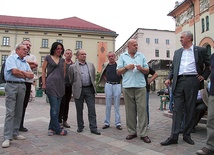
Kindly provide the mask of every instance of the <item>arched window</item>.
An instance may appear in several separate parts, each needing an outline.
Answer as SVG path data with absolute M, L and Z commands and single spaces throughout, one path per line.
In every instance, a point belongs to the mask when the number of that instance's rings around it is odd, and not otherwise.
M 204 23 L 204 18 L 201 19 L 202 29 L 202 34 L 204 31 L 205 26 Z
M 212 46 L 208 45 L 206 47 L 208 55 L 211 56 L 211 47 Z
M 210 30 L 209 29 L 209 16 L 206 16 L 206 31 Z

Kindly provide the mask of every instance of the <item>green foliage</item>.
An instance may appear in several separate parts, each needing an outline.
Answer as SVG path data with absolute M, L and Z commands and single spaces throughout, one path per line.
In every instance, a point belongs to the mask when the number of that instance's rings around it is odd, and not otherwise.
M 101 75 L 101 73 L 97 73 L 96 76 L 96 92 L 99 93 L 104 93 L 104 87 L 100 87 L 98 81 L 99 83 L 99 79 Z
M 5 96 L 5 92 L 1 91 L 0 92 L 0 96 Z

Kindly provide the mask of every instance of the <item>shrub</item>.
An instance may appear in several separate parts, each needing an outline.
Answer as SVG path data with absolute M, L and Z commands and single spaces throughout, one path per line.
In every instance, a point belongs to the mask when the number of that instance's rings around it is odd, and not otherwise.
M 5 96 L 5 92 L 1 91 L 0 92 L 0 96 Z
M 96 76 L 96 92 L 99 93 L 104 93 L 104 87 L 101 87 L 97 84 L 99 84 L 98 81 L 99 83 L 99 79 L 101 75 L 101 73 L 97 73 Z

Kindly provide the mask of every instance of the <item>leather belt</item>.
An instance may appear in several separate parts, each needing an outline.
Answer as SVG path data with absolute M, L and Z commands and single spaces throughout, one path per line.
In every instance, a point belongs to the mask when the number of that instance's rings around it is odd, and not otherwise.
M 6 83 L 11 83 L 20 84 L 24 84 L 26 82 L 16 81 L 6 81 Z
M 120 84 L 120 82 L 113 82 L 108 81 L 106 82 L 113 85 L 117 84 Z
M 177 76 L 180 77 L 186 77 L 184 78 L 189 77 L 196 77 L 196 75 L 186 75 L 182 74 L 182 75 Z
M 91 87 L 93 86 L 91 85 L 87 86 L 82 86 L 82 88 L 86 88 Z

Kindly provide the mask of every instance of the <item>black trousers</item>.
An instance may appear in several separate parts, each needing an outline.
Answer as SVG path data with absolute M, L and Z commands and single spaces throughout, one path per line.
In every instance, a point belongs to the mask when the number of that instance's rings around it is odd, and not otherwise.
M 75 99 L 76 110 L 77 114 L 77 120 L 78 128 L 83 129 L 84 127 L 83 113 L 84 103 L 84 99 L 86 103 L 88 108 L 88 113 L 89 127 L 91 131 L 93 130 L 97 130 L 96 112 L 95 107 L 95 94 L 93 86 L 89 86 L 91 87 L 82 88 L 82 90 L 81 95 L 79 99 Z
M 183 138 L 191 138 L 190 133 L 191 135 L 191 131 L 194 125 L 195 107 L 195 103 L 196 103 L 199 86 L 199 82 L 197 77 L 195 76 L 180 76 L 182 77 L 178 77 L 175 89 L 173 93 L 174 100 L 173 117 L 171 134 L 170 138 L 175 139 L 173 140 L 178 140 L 179 132 L 181 128 L 181 124 L 183 120 L 183 113 L 186 114 L 185 119 L 184 127 L 183 132 Z
M 196 105 L 195 118 L 194 127 L 197 125 L 200 120 L 204 115 L 207 110 L 207 107 L 205 103 L 201 100 L 197 100 Z
M 65 94 L 62 98 L 60 106 L 59 116 L 58 119 L 59 123 L 62 123 L 62 121 L 66 122 L 68 118 L 69 106 L 69 105 L 71 98 L 72 90 L 72 86 L 70 85 L 65 85 Z
M 31 88 L 32 83 L 25 83 L 26 87 L 25 96 L 23 106 L 22 118 L 20 126 L 20 128 L 23 128 L 24 120 L 26 109 L 27 108 L 30 96 Z

